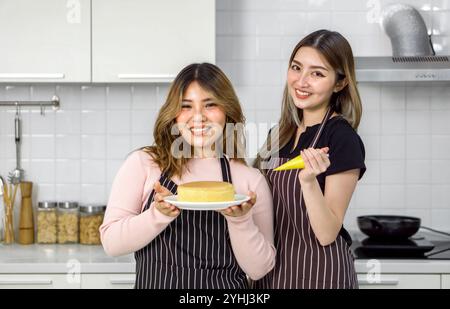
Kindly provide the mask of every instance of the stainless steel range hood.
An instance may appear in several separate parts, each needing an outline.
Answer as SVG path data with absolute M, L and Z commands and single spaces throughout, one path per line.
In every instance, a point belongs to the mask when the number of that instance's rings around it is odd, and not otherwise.
M 356 80 L 362 82 L 410 82 L 433 81 L 450 81 L 450 55 L 435 55 L 434 49 L 425 23 L 421 15 L 415 8 L 410 5 L 402 4 L 393 4 L 383 8 L 381 23 L 382 27 L 391 41 L 392 52 L 392 56 L 380 57 L 355 57 Z
M 360 82 L 382 82 L 401 81 L 405 82 L 410 81 L 450 81 L 450 56 L 419 56 L 415 57 L 355 57 L 356 79 Z

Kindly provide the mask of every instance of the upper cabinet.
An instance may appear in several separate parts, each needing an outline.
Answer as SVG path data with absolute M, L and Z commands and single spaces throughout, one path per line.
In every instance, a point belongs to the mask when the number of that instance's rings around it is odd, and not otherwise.
M 90 0 L 0 0 L 0 82 L 91 82 L 90 27 Z
M 92 65 L 93 82 L 164 82 L 171 81 L 184 66 L 194 62 L 215 62 L 215 0 L 92 0 Z
M 89 82 L 170 82 L 184 66 L 194 62 L 215 62 L 215 0 L 35 0 L 0 0 L 0 82 Z

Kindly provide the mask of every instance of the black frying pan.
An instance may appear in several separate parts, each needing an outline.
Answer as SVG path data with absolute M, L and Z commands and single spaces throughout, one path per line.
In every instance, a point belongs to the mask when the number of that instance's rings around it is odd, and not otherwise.
M 403 216 L 383 215 L 369 215 L 367 216 L 361 216 L 357 217 L 358 226 L 362 232 L 370 237 L 377 238 L 407 238 L 415 234 L 419 230 L 421 223 L 421 218 Z

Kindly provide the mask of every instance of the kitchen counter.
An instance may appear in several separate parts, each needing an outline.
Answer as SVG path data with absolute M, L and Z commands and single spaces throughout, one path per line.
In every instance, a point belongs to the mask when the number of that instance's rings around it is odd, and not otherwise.
M 106 255 L 102 246 L 95 246 L 74 244 L 60 245 L 44 245 L 40 244 L 26 245 L 15 244 L 9 245 L 0 244 L 0 274 L 14 273 L 16 274 L 25 273 L 29 274 L 34 273 L 66 273 L 79 267 L 81 273 L 135 273 L 135 263 L 133 254 L 114 258 Z
M 397 274 L 450 274 L 450 260 L 417 260 L 413 259 L 409 260 L 403 259 L 383 259 L 375 260 L 357 259 L 355 262 L 355 268 L 357 273 L 361 273 L 376 272 L 376 269 L 379 265 L 379 271 L 384 274 L 394 273 Z
M 0 274 L 41 273 L 66 273 L 70 270 L 79 265 L 81 273 L 135 273 L 135 262 L 133 254 L 119 257 L 108 257 L 101 246 L 94 246 L 74 244 L 72 245 L 44 245 L 40 244 L 26 245 L 12 244 L 14 245 L 6 245 L 0 244 Z M 382 273 L 413 274 L 450 274 L 450 260 L 389 259 L 380 259 L 375 261 L 380 263 L 377 265 L 373 264 L 374 260 L 362 259 L 355 259 L 355 269 L 359 273 L 366 273 L 374 270 L 374 267 L 380 267 L 379 269 Z M 357 239 L 361 235 L 351 231 L 352 238 Z M 432 239 L 445 239 L 434 235 Z

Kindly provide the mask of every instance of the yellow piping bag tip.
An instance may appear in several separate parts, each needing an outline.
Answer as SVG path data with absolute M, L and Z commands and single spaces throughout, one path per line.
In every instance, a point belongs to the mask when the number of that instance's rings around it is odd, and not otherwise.
M 300 155 L 292 159 L 278 167 L 273 170 L 275 171 L 280 171 L 296 169 L 301 169 L 305 167 L 304 162 L 301 156 Z

